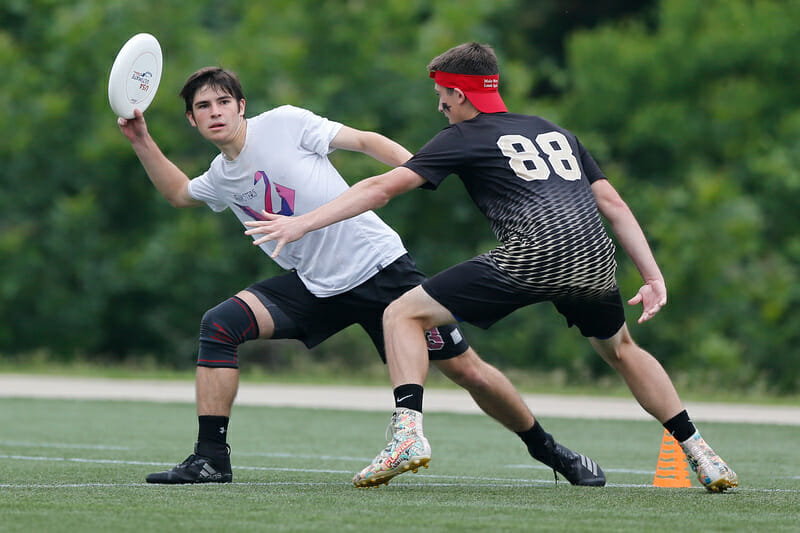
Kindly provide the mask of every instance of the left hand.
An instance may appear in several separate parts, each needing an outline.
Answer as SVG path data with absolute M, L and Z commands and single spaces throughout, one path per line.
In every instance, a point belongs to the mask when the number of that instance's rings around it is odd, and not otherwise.
M 276 245 L 275 249 L 271 255 L 272 258 L 276 258 L 285 244 L 296 241 L 303 237 L 307 232 L 300 218 L 274 214 L 263 211 L 261 211 L 266 220 L 250 221 L 243 222 L 249 228 L 244 233 L 248 235 L 264 234 L 265 235 L 254 240 L 253 245 L 259 245 L 269 241 L 275 241 Z
M 629 305 L 643 304 L 643 312 L 637 323 L 642 323 L 653 317 L 667 302 L 667 293 L 665 284 L 663 280 L 645 280 L 645 284 L 641 287 L 636 295 L 628 301 Z

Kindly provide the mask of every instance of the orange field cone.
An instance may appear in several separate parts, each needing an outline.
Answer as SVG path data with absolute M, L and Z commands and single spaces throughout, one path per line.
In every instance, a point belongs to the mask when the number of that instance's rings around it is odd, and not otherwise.
M 654 479 L 653 486 L 660 487 L 691 487 L 691 483 L 687 463 L 683 452 L 677 441 L 665 430 L 663 436 Z

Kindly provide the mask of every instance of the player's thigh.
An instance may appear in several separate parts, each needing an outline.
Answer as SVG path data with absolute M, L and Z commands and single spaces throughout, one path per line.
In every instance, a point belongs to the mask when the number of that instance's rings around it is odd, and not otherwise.
M 275 327 L 272 316 L 268 310 L 256 295 L 246 290 L 242 290 L 235 295 L 245 302 L 250 308 L 256 319 L 259 330 L 259 339 L 266 339 L 272 338 Z
M 616 334 L 608 338 L 589 337 L 590 343 L 602 358 L 613 367 L 619 362 L 622 357 L 623 353 L 632 353 L 629 351 L 625 351 L 625 347 L 635 345 L 626 324 L 623 324 Z
M 490 261 L 482 255 L 451 267 L 433 276 L 422 283 L 422 287 L 429 296 L 450 312 L 459 322 L 464 321 L 485 329 L 519 308 L 541 301 L 546 296 L 527 293 L 518 285 L 514 285 L 508 275 L 502 272 Z
M 389 305 L 384 313 L 384 324 L 388 325 L 398 320 L 411 319 L 420 322 L 425 329 L 458 322 L 452 313 L 428 294 L 420 285 L 405 293 Z

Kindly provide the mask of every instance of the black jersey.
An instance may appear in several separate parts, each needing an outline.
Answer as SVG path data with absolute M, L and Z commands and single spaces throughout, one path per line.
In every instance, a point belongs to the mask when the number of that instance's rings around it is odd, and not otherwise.
M 480 114 L 473 119 L 451 125 L 441 131 L 404 165 L 428 180 L 423 187 L 434 189 L 450 174 L 458 175 L 475 203 L 490 222 L 494 232 L 502 244 L 485 256 L 517 283 L 521 289 L 556 296 L 562 294 L 602 294 L 616 287 L 614 245 L 602 224 L 590 184 L 605 177 L 594 160 L 572 133 L 540 117 L 507 113 Z

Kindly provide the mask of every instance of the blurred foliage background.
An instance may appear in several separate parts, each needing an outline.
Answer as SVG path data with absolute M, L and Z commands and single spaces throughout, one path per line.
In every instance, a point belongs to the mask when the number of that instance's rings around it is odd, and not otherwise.
M 187 124 L 178 92 L 187 76 L 202 65 L 220 65 L 236 71 L 243 82 L 250 116 L 280 104 L 294 104 L 357 128 L 380 131 L 415 151 L 444 126 L 425 67 L 431 58 L 454 45 L 473 40 L 494 45 L 500 59 L 503 97 L 512 111 L 545 116 L 578 134 L 640 219 L 667 280 L 670 302 L 652 322 L 636 325 L 640 307 L 628 309 L 633 336 L 687 385 L 793 394 L 800 391 L 800 236 L 800 169 L 800 2 L 793 0 L 622 1 L 540 0 L 387 0 L 139 1 L 106 0 L 0 0 L 0 125 L 0 358 L 16 362 L 44 354 L 51 360 L 150 361 L 168 369 L 194 366 L 199 320 L 205 310 L 253 281 L 280 272 L 267 256 L 251 246 L 234 216 L 203 209 L 175 210 L 152 188 L 107 104 L 107 79 L 116 52 L 133 33 L 152 32 L 161 41 L 165 66 L 158 95 L 147 113 L 149 129 L 164 152 L 192 177 L 205 170 L 216 151 Z M 611 374 L 578 332 L 567 328 L 552 306 L 545 304 L 519 311 L 488 331 L 466 326 L 467 337 L 485 358 L 503 368 L 551 372 L 565 383 L 591 383 Z M 494 236 L 455 178 L 435 193 L 418 191 L 402 196 L 378 213 L 399 232 L 422 269 L 431 274 L 494 247 Z M 281 371 L 301 360 L 334 365 L 351 372 L 378 360 L 364 332 L 352 327 L 311 352 L 294 342 L 255 342 L 244 349 L 243 365 Z M 350 183 L 385 169 L 365 156 L 336 152 L 331 158 Z M 624 297 L 633 296 L 641 285 L 637 271 L 620 250 L 619 279 Z

